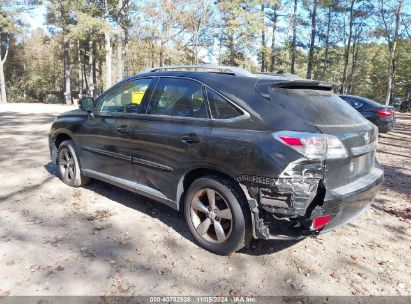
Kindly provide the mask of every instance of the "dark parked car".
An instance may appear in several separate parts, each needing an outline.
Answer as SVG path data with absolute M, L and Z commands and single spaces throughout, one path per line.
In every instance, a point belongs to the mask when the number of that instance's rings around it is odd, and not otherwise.
M 340 97 L 352 106 L 366 118 L 378 127 L 380 133 L 385 133 L 391 131 L 395 126 L 395 118 L 394 107 L 380 104 L 370 99 L 358 96 L 346 95 L 340 95 Z
M 85 185 L 93 177 L 151 198 L 175 209 L 183 211 L 188 227 L 199 244 L 210 251 L 220 254 L 228 254 L 245 246 L 252 238 L 267 239 L 296 239 L 329 231 L 352 220 L 369 206 L 383 180 L 383 171 L 374 157 L 378 133 L 377 128 L 333 93 L 331 85 L 316 81 L 302 80 L 286 74 L 270 75 L 256 75 L 242 69 L 229 67 L 192 66 L 153 69 L 125 79 L 108 90 L 95 100 L 91 98 L 83 98 L 79 109 L 62 114 L 53 123 L 49 136 L 51 158 L 58 166 L 62 182 L 74 187 Z

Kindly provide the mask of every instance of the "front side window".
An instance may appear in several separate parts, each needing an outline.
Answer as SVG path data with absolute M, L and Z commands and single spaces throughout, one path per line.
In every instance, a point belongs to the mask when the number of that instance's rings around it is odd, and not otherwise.
M 106 94 L 102 98 L 98 103 L 97 110 L 101 112 L 119 112 L 134 113 L 138 113 L 143 100 L 144 96 L 151 81 L 151 79 L 140 79 L 132 81 L 123 84 L 113 89 Z
M 207 90 L 208 98 L 209 103 L 212 116 L 215 119 L 228 119 L 237 117 L 242 115 L 243 113 L 229 102 L 221 96 L 215 92 L 211 90 Z
M 182 117 L 207 118 L 207 113 L 205 100 L 203 92 L 203 87 L 200 83 L 187 79 L 165 78 L 161 78 L 158 83 L 154 91 L 150 102 L 147 108 L 147 114 L 164 115 Z

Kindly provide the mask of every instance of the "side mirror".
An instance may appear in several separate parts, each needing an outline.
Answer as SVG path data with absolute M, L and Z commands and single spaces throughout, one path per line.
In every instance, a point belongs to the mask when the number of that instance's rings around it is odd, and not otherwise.
M 83 111 L 92 112 L 94 109 L 94 99 L 91 97 L 82 97 L 80 101 L 79 108 L 85 110 Z

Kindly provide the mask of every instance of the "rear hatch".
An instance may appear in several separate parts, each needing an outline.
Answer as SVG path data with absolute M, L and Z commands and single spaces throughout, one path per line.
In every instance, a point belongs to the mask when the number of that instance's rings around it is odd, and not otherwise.
M 376 127 L 365 119 L 362 115 L 332 92 L 332 86 L 326 83 L 313 81 L 291 81 L 283 83 L 279 82 L 271 84 L 268 89 L 268 93 L 271 101 L 296 115 L 309 124 L 315 127 L 320 133 L 337 136 L 344 145 L 348 153 L 348 157 L 341 159 L 325 159 L 324 181 L 327 186 L 334 188 L 347 184 L 367 174 L 375 165 L 375 152 L 378 133 Z

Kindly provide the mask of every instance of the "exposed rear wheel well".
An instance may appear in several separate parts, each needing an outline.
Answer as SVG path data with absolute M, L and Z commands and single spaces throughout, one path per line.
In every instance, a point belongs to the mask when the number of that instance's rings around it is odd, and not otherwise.
M 180 182 L 178 186 L 177 193 L 177 200 L 179 203 L 179 207 L 182 208 L 184 201 L 184 195 L 190 186 L 192 182 L 201 177 L 210 175 L 219 177 L 231 181 L 233 185 L 238 189 L 235 190 L 241 191 L 245 198 L 246 197 L 242 189 L 238 183 L 231 177 L 217 170 L 210 169 L 204 168 L 199 168 L 191 171 L 185 174 L 185 175 Z

